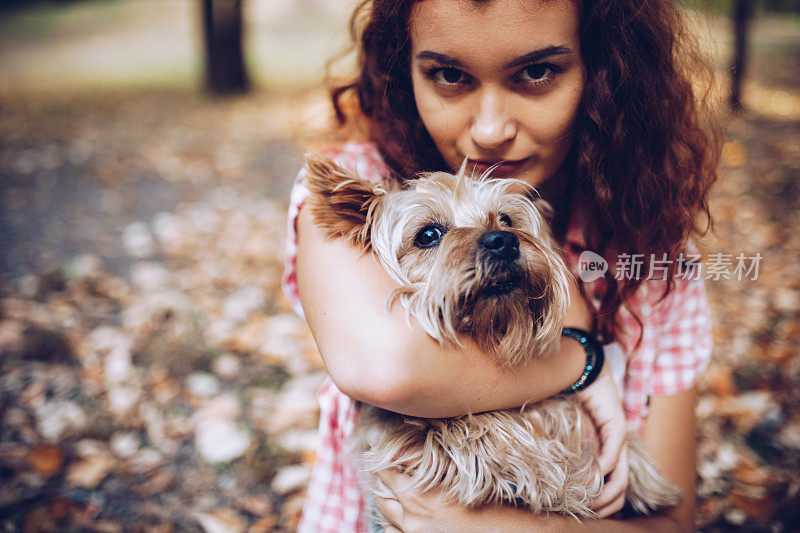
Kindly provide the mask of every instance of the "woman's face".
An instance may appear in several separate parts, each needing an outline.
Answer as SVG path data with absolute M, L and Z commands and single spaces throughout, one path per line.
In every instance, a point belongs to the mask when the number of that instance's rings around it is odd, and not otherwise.
M 473 0 L 424 0 L 414 5 L 410 16 L 411 54 L 411 71 L 414 94 L 420 117 L 448 166 L 456 171 L 466 156 L 479 172 L 496 163 L 502 163 L 493 171 L 493 176 L 513 176 L 536 186 L 542 185 L 558 172 L 572 144 L 574 125 L 584 85 L 584 70 L 580 55 L 578 13 L 572 0 L 495 0 L 480 3 Z

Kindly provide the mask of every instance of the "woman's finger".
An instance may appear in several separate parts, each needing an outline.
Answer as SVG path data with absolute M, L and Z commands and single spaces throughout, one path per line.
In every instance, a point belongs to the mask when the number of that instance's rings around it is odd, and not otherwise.
M 601 454 L 599 458 L 600 465 L 603 475 L 607 475 L 614 470 L 619 461 L 627 441 L 627 431 L 624 418 L 613 422 L 608 422 L 602 426 L 600 433 L 601 445 Z
M 603 510 L 621 498 L 623 503 L 628 483 L 629 469 L 627 454 L 627 449 L 620 456 L 615 468 L 609 476 L 600 494 L 593 503 L 592 507 L 599 513 L 598 509 Z
M 614 514 L 619 511 L 623 508 L 625 499 L 623 494 L 608 505 L 597 512 L 598 518 L 606 518 Z
M 374 500 L 376 508 L 386 521 L 390 523 L 389 527 L 393 527 L 399 532 L 402 523 L 404 510 L 402 506 L 398 500 L 389 498 L 385 498 L 376 496 Z

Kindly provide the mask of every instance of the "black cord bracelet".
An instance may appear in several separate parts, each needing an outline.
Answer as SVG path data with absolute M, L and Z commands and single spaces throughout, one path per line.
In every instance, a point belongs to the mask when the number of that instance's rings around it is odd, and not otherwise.
M 593 383 L 601 371 L 604 363 L 604 352 L 601 344 L 594 336 L 583 330 L 576 328 L 562 328 L 562 336 L 567 336 L 579 342 L 586 353 L 587 358 L 585 368 L 583 373 L 573 385 L 561 392 L 565 394 L 576 392 L 584 389 Z

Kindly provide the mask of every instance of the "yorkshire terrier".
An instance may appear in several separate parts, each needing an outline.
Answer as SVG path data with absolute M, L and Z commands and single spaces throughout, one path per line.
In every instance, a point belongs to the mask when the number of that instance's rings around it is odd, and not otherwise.
M 397 299 L 431 337 L 442 343 L 459 344 L 459 336 L 469 336 L 503 368 L 511 370 L 538 355 L 552 352 L 560 340 L 573 277 L 555 248 L 549 226 L 550 206 L 543 200 L 517 191 L 526 184 L 517 180 L 470 176 L 464 166 L 456 175 L 444 172 L 425 173 L 396 189 L 365 182 L 326 159 L 312 155 L 308 162 L 309 206 L 317 224 L 332 238 L 343 238 L 373 255 L 399 287 L 389 296 L 389 307 Z M 604 484 L 597 458 L 599 443 L 593 428 L 574 395 L 564 395 L 522 408 L 443 419 L 415 418 L 364 405 L 352 445 L 366 488 L 376 495 L 392 497 L 375 473 L 395 467 L 409 474 L 412 486 L 426 490 L 437 488 L 462 505 L 475 506 L 500 503 L 525 506 L 535 513 L 554 512 L 579 518 L 595 516 L 589 506 Z M 628 441 L 630 475 L 625 503 L 632 512 L 643 514 L 678 504 L 681 490 L 664 478 L 634 433 Z

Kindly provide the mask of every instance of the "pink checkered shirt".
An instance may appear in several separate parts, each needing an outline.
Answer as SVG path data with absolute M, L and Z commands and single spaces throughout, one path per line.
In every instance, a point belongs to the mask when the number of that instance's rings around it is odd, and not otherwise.
M 663 281 L 645 281 L 627 305 L 638 313 L 644 325 L 643 330 L 629 311 L 622 309 L 620 315 L 626 334 L 616 342 L 605 346 L 608 361 L 620 390 L 628 424 L 632 430 L 639 430 L 647 414 L 650 396 L 677 394 L 692 387 L 707 364 L 711 351 L 710 317 L 702 279 L 677 279 L 674 291 L 662 301 L 657 302 L 663 291 Z M 341 392 L 328 377 L 318 393 L 321 414 L 316 462 L 308 489 L 299 528 L 300 533 L 366 532 L 365 500 L 359 488 L 356 475 L 346 451 L 345 441 L 352 432 L 358 420 L 359 404 Z M 295 222 L 300 208 L 308 194 L 304 168 L 298 175 L 291 193 L 288 215 L 287 253 L 283 287 L 297 314 L 304 316 L 296 285 L 296 258 L 297 246 Z M 373 144 L 349 142 L 325 154 L 363 179 L 378 182 L 385 176 L 386 167 Z M 567 261 L 577 274 L 577 256 L 583 248 L 580 228 L 573 223 L 567 237 Z M 639 348 L 631 352 L 640 331 L 643 336 Z

